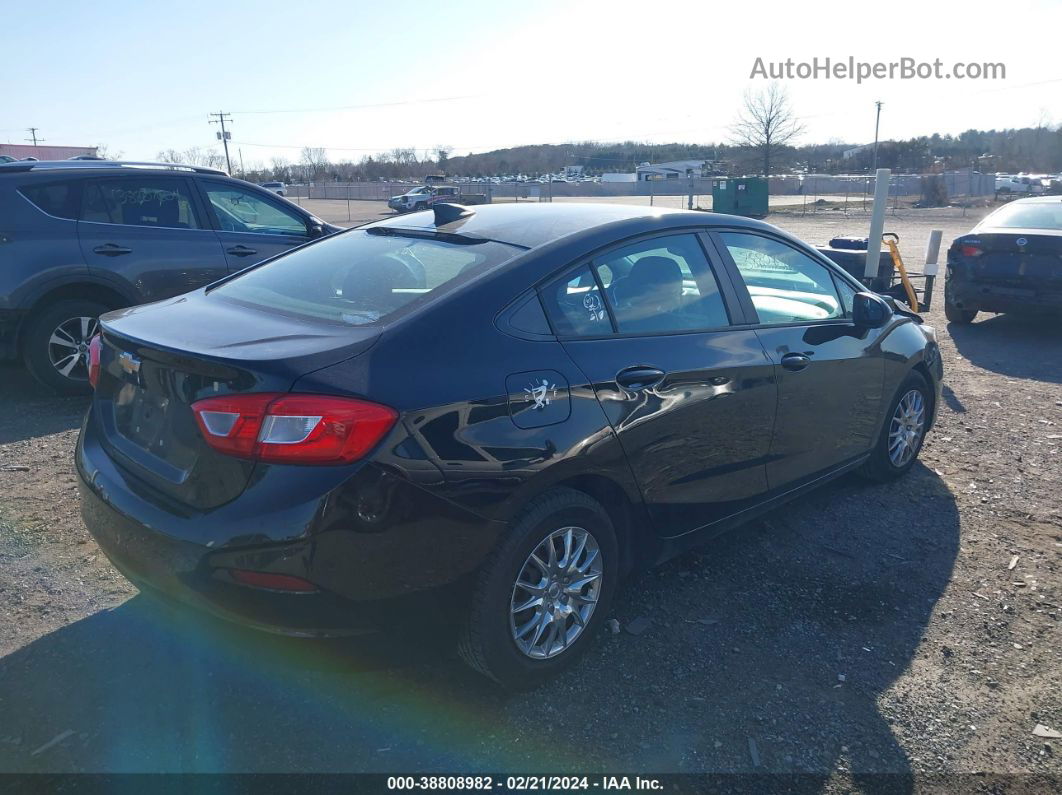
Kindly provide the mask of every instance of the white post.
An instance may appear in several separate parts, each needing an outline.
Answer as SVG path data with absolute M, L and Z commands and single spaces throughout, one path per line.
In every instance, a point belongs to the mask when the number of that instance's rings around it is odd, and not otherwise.
M 935 281 L 939 268 L 938 260 L 940 247 L 942 239 L 942 230 L 931 230 L 930 236 L 927 242 L 925 257 L 925 263 L 923 271 L 925 279 L 925 285 L 921 302 L 923 311 L 927 311 L 931 308 Z
M 878 274 L 885 214 L 887 209 L 890 174 L 890 169 L 877 169 L 875 177 L 875 189 L 871 217 L 866 261 L 864 274 L 865 278 L 877 278 Z
M 925 276 L 935 276 L 938 272 L 938 263 L 939 253 L 942 237 L 942 230 L 931 230 L 930 236 L 927 242 L 925 253 L 925 263 L 923 271 Z

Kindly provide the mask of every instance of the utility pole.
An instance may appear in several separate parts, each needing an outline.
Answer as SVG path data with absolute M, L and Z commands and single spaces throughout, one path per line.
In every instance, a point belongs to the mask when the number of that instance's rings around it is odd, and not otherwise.
M 879 131 L 880 115 L 883 102 L 881 101 L 875 101 L 876 109 L 875 136 L 874 140 L 872 172 L 876 173 L 877 169 L 878 155 L 878 145 Z
M 217 137 L 222 140 L 224 148 L 228 173 L 231 175 L 232 171 L 231 163 L 229 153 L 228 142 L 232 134 L 225 130 L 225 125 L 226 121 L 231 122 L 232 120 L 231 114 L 222 111 L 222 112 L 208 114 L 213 117 L 209 123 L 219 123 L 221 130 Z
M 45 139 L 38 139 L 37 134 L 39 128 L 35 127 L 26 128 L 26 131 L 31 133 L 31 139 L 24 139 L 28 141 L 32 141 L 33 146 L 37 146 L 39 141 L 43 141 Z

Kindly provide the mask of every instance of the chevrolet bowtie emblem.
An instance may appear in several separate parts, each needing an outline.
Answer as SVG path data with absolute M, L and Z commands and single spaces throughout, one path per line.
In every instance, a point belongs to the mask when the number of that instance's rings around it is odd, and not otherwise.
M 140 371 L 141 360 L 134 355 L 128 352 L 122 352 L 118 358 L 119 365 L 124 372 L 128 374 L 136 374 Z

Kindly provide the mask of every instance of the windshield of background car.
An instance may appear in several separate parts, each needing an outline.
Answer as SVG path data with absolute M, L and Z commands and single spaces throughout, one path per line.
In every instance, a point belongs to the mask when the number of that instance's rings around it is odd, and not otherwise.
M 987 227 L 1019 228 L 1034 229 L 1062 229 L 1062 201 L 1057 202 L 1043 202 L 1015 203 L 1004 206 L 991 215 L 982 222 L 982 226 Z
M 453 289 L 482 273 L 515 257 L 524 249 L 493 241 L 466 243 L 352 231 L 322 241 L 252 269 L 211 290 L 209 294 L 270 311 L 278 311 L 292 316 L 357 326 L 375 323 L 432 295 Z

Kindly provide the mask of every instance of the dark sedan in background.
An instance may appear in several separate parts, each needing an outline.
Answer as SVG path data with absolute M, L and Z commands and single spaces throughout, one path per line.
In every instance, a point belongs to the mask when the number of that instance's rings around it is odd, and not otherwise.
M 971 323 L 979 311 L 1049 313 L 1062 318 L 1062 196 L 1039 196 L 1014 201 L 998 209 L 986 217 L 968 234 L 957 238 L 948 251 L 945 291 L 945 310 L 948 321 L 963 324 Z
M 618 581 L 852 469 L 876 479 L 896 478 L 912 468 L 939 403 L 942 369 L 934 332 L 917 317 L 872 294 L 812 248 L 765 223 L 722 215 L 600 204 L 441 206 L 335 235 L 186 295 L 105 315 L 92 347 L 91 376 L 97 388 L 75 451 L 85 522 L 115 565 L 135 582 L 235 620 L 298 636 L 373 630 L 392 602 L 447 594 L 460 604 L 460 652 L 472 666 L 510 687 L 529 686 L 571 662 L 601 628 Z

